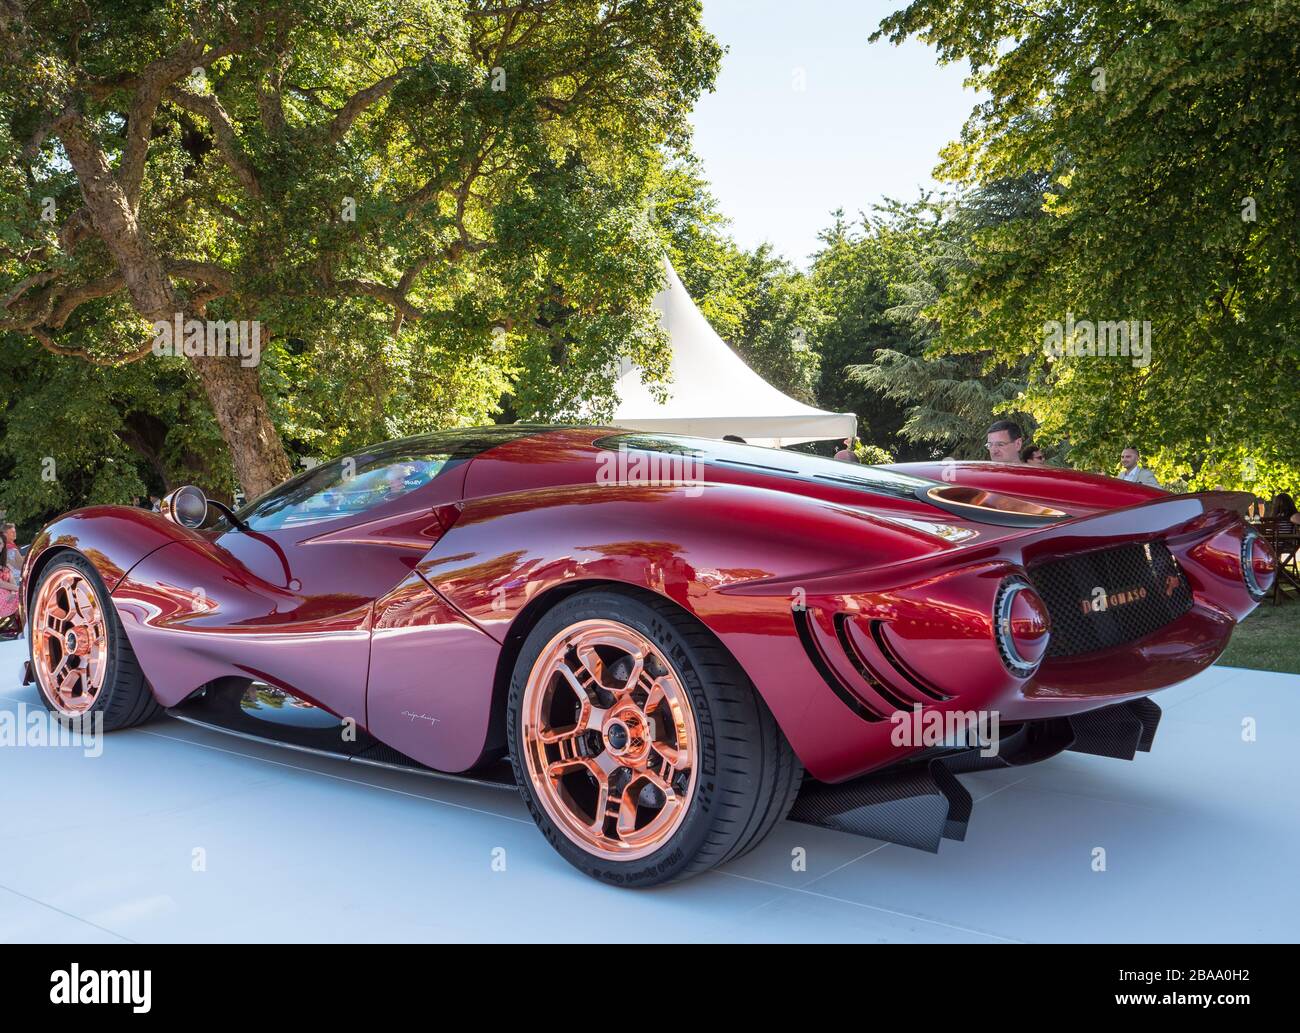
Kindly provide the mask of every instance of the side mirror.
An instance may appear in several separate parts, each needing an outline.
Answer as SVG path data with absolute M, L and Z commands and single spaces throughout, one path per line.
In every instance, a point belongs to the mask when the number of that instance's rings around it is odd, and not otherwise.
M 161 515 L 185 528 L 196 529 L 205 522 L 208 510 L 208 501 L 202 490 L 192 485 L 184 485 L 174 490 L 162 499 L 160 506 Z

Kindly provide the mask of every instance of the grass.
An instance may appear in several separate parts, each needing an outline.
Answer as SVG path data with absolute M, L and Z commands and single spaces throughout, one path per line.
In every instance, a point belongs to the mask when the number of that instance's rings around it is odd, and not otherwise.
M 1266 599 L 1234 632 L 1230 644 L 1218 662 L 1225 665 L 1271 671 L 1300 674 L 1300 601 L 1293 597 L 1274 605 Z

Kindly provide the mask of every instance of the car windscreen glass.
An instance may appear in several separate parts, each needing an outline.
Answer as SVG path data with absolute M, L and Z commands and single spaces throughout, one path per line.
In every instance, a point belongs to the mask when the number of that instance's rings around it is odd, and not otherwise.
M 271 530 L 324 521 L 361 513 L 415 490 L 446 470 L 497 445 L 554 428 L 519 424 L 441 431 L 390 441 L 313 467 L 297 475 L 258 498 L 239 511 L 240 518 L 253 530 Z M 225 529 L 229 522 L 222 520 L 217 526 Z
M 327 520 L 359 513 L 400 497 L 428 483 L 446 464 L 449 456 L 405 449 L 398 452 L 387 450 L 359 454 L 316 466 L 285 483 L 241 512 L 241 518 L 253 530 L 271 530 Z

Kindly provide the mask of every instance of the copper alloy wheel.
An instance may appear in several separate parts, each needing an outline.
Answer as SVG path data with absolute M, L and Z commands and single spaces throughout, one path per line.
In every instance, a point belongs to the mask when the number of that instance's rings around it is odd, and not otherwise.
M 693 794 L 698 757 L 698 734 L 691 699 L 671 666 L 648 637 L 615 620 L 598 619 L 577 622 L 550 640 L 535 661 L 522 694 L 522 738 L 527 770 L 534 793 L 552 820 L 571 841 L 590 853 L 613 860 L 635 860 L 656 851 L 671 838 L 683 822 Z
M 94 705 L 104 684 L 107 666 L 107 634 L 104 613 L 95 588 L 80 570 L 62 567 L 44 581 L 32 610 L 31 627 L 33 663 L 40 685 L 51 704 L 60 713 L 71 716 L 83 714 Z

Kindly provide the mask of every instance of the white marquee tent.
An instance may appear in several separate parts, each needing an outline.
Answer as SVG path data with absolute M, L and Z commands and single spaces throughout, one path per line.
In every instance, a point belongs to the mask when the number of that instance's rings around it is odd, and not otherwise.
M 642 370 L 624 359 L 616 385 L 619 403 L 612 423 L 634 430 L 667 432 L 713 438 L 736 434 L 752 444 L 779 447 L 807 441 L 850 438 L 856 434 L 856 415 L 826 412 L 790 398 L 763 380 L 720 338 L 697 307 L 671 265 L 665 261 L 667 284 L 653 301 L 672 344 L 672 375 L 668 399 L 661 405 L 642 382 Z

